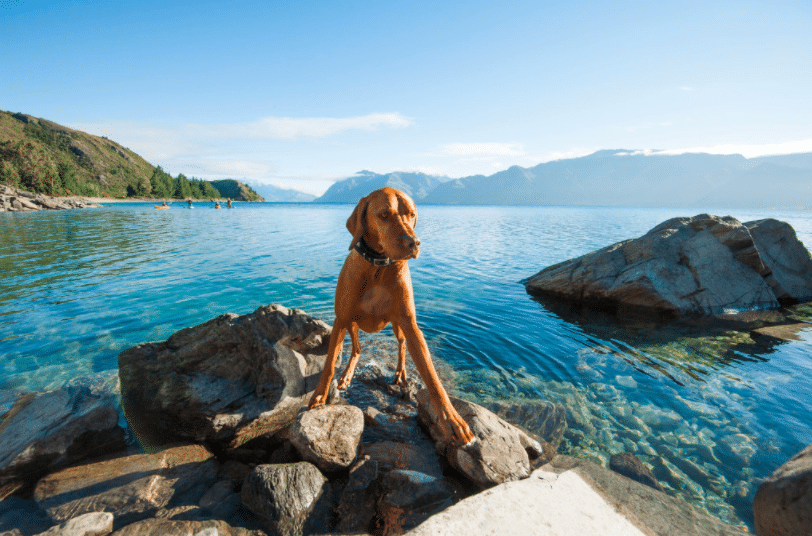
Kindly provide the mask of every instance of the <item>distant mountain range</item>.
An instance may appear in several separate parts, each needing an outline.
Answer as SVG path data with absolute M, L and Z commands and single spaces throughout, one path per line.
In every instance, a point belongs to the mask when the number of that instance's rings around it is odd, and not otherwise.
M 486 205 L 577 205 L 600 206 L 667 206 L 741 208 L 812 208 L 812 153 L 772 156 L 747 159 L 741 155 L 714 155 L 699 153 L 689 153 L 677 155 L 651 154 L 627 150 L 603 150 L 584 157 L 549 162 L 528 168 L 516 166 L 489 176 L 478 175 L 455 179 L 436 177 L 420 173 L 392 173 L 384 175 L 364 172 L 336 183 L 314 202 L 355 203 L 363 196 L 378 188 L 389 186 L 405 191 L 415 200 L 425 204 Z
M 266 202 L 312 202 L 317 196 L 292 189 L 284 189 L 270 184 L 266 184 L 255 181 L 244 181 L 256 192 L 263 197 Z

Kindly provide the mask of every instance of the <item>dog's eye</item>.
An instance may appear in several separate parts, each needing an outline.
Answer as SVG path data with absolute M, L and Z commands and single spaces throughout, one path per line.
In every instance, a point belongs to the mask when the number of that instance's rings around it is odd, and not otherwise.
M 385 220 L 388 218 L 388 213 L 386 212 L 384 212 L 379 215 L 380 219 Z

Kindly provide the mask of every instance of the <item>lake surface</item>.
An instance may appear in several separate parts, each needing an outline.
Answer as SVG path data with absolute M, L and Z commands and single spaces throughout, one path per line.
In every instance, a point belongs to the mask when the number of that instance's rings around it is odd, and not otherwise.
M 611 454 L 629 450 L 649 464 L 664 487 L 723 520 L 752 528 L 751 502 L 759 481 L 812 441 L 812 333 L 801 334 L 801 341 L 766 347 L 754 344 L 747 333 L 727 328 L 613 322 L 596 314 L 576 313 L 531 299 L 519 281 L 550 265 L 643 233 L 668 218 L 707 212 L 735 217 L 743 221 L 772 217 L 789 222 L 807 246 L 812 245 L 812 215 L 805 212 L 577 207 L 467 207 L 421 206 L 417 231 L 422 243 L 421 256 L 410 262 L 419 320 L 435 357 L 456 372 L 455 395 L 477 401 L 545 399 L 567 407 L 569 429 L 559 451 L 607 462 Z M 0 214 L 0 414 L 7 410 L 18 392 L 60 388 L 66 381 L 83 376 L 115 376 L 118 352 L 143 342 L 162 340 L 181 328 L 196 325 L 226 312 L 245 314 L 273 302 L 300 309 L 331 324 L 333 317 L 333 292 L 351 238 L 345 227 L 352 205 L 238 204 L 231 210 L 215 210 L 201 203 L 192 211 L 175 204 L 170 210 L 155 210 L 152 204 L 127 203 L 86 210 Z M 811 321 L 810 307 L 797 307 L 796 318 Z

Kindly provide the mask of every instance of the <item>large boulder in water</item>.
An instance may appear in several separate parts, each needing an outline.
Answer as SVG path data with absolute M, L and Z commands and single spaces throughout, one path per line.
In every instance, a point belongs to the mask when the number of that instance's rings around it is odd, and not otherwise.
M 182 439 L 207 442 L 217 448 L 224 448 L 265 433 L 288 426 L 315 387 L 324 364 L 331 329 L 328 325 L 297 310 L 270 304 L 248 315 L 225 314 L 203 324 L 177 332 L 164 342 L 143 344 L 119 354 L 122 402 L 129 423 L 142 442 L 153 444 Z
M 656 311 L 677 316 L 698 314 L 703 315 L 774 307 L 812 300 L 812 262 L 810 255 L 789 224 L 772 219 L 742 223 L 733 218 L 702 214 L 689 218 L 674 218 L 658 225 L 642 237 L 625 241 L 549 267 L 524 281 L 528 292 L 532 294 L 575 301 Z

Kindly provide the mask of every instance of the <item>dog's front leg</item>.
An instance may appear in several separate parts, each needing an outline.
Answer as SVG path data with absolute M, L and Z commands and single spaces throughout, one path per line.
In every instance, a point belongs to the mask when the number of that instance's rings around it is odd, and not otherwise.
M 313 394 L 309 403 L 309 409 L 326 404 L 328 397 L 330 387 L 335 371 L 337 361 L 340 354 L 344 338 L 347 331 L 347 327 L 339 326 L 337 321 L 334 324 L 329 343 L 328 352 L 320 380 Z
M 421 377 L 426 385 L 429 395 L 438 415 L 440 425 L 448 441 L 457 445 L 467 445 L 475 438 L 469 426 L 452 405 L 450 400 L 436 373 L 425 339 L 415 320 L 411 320 L 400 325 L 405 335 L 409 352 Z

